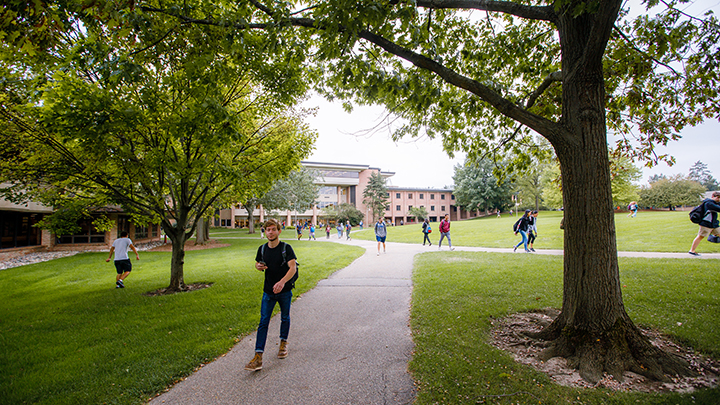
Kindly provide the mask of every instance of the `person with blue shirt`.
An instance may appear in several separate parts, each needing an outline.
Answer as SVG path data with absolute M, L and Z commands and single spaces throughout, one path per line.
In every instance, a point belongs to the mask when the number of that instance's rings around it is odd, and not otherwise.
M 377 253 L 378 257 L 380 254 L 380 250 L 381 244 L 383 249 L 383 253 L 386 253 L 386 248 L 385 243 L 387 235 L 387 228 L 383 218 L 379 218 L 376 223 L 374 228 L 376 239 L 378 243 Z
M 529 229 L 530 225 L 531 210 L 526 210 L 522 217 L 514 224 L 514 232 L 516 236 L 519 232 L 523 238 L 518 244 L 514 246 L 513 252 L 515 252 L 519 246 L 524 244 L 524 248 L 526 253 L 530 253 L 531 252 L 528 247 L 528 238 L 527 233 Z

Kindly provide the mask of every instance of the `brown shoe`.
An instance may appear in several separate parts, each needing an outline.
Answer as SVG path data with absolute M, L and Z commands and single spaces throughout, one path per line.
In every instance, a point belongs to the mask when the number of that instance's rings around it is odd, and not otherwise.
M 287 357 L 288 355 L 287 345 L 287 341 L 281 340 L 280 343 L 280 345 L 278 353 L 278 357 L 279 359 L 283 359 Z
M 245 366 L 245 370 L 252 371 L 257 371 L 262 369 L 262 353 L 256 352 L 256 353 L 252 360 Z

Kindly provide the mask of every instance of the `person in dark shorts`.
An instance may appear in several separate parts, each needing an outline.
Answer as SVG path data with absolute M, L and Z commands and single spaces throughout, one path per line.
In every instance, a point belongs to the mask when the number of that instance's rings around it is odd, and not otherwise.
M 110 261 L 114 252 L 114 263 L 117 271 L 116 282 L 116 288 L 124 288 L 124 279 L 129 275 L 132 270 L 132 264 L 128 254 L 128 248 L 134 252 L 136 256 L 136 260 L 139 260 L 139 255 L 137 250 L 128 236 L 128 232 L 122 231 L 120 237 L 114 241 L 110 251 L 109 256 L 106 260 L 106 263 Z

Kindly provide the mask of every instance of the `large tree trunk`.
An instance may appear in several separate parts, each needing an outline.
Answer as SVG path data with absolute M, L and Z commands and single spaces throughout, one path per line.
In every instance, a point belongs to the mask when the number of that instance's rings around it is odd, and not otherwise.
M 605 117 L 605 99 L 601 55 L 588 55 L 584 53 L 588 41 L 592 40 L 591 30 L 598 17 L 585 16 L 574 19 L 567 12 L 558 25 L 563 49 L 563 124 L 574 136 L 571 143 L 553 142 L 561 166 L 565 212 L 564 225 L 564 278 L 562 311 L 552 324 L 537 336 L 554 341 L 543 355 L 545 359 L 556 356 L 566 357 L 586 381 L 598 382 L 606 371 L 618 380 L 622 380 L 624 371 L 629 370 L 655 379 L 668 380 L 667 375 L 688 374 L 689 370 L 681 359 L 656 348 L 641 333 L 628 316 L 624 308 L 619 276 Z

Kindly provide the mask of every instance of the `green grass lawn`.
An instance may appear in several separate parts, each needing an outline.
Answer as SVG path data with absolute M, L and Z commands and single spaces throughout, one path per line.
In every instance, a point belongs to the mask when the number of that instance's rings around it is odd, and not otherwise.
M 243 336 L 255 330 L 258 323 L 263 274 L 254 269 L 254 255 L 261 241 L 257 240 L 228 240 L 230 247 L 187 252 L 185 263 L 185 283 L 209 282 L 213 287 L 188 293 L 151 297 L 144 294 L 169 285 L 170 253 L 142 253 L 126 283 L 127 289 L 114 289 L 115 269 L 113 264 L 104 262 L 108 253 L 87 253 L 37 264 L 0 271 L 0 404 L 142 404 L 152 395 L 191 373 L 195 368 L 225 353 Z M 346 266 L 362 253 L 364 249 L 337 244 L 323 244 L 322 250 L 312 243 L 291 241 L 302 263 L 295 296 L 313 288 L 317 281 Z
M 720 388 L 704 390 L 690 394 L 668 394 L 662 395 L 614 392 L 600 389 L 575 389 L 556 385 L 545 375 L 513 361 L 512 357 L 488 344 L 492 320 L 513 313 L 548 307 L 560 307 L 562 298 L 562 257 L 461 252 L 435 252 L 416 256 L 411 321 L 415 351 L 410 367 L 419 389 L 416 404 L 458 404 L 481 403 L 526 404 L 720 404 Z M 636 323 L 657 328 L 707 354 L 720 358 L 720 280 L 715 263 L 689 259 L 659 260 L 620 258 L 621 278 L 626 309 Z
M 126 283 L 127 289 L 114 289 L 115 267 L 104 261 L 108 253 L 91 253 L 0 271 L 0 404 L 139 404 L 228 350 L 241 338 L 257 328 L 263 274 L 253 269 L 255 249 L 264 241 L 244 230 L 215 229 L 210 233 L 231 247 L 186 252 L 185 283 L 214 283 L 210 288 L 188 293 L 151 297 L 144 294 L 168 285 L 170 253 L 142 253 Z M 658 395 L 617 393 L 600 390 L 571 389 L 554 385 L 545 375 L 514 363 L 509 356 L 487 344 L 491 320 L 514 312 L 561 305 L 562 257 L 458 252 L 435 252 L 416 256 L 411 321 L 416 350 L 410 366 L 419 387 L 418 403 L 596 403 L 718 404 L 719 389 L 686 394 Z M 715 260 L 660 260 L 620 258 L 625 308 L 637 323 L 655 327 L 705 353 L 720 357 L 720 283 Z M 627 246 L 619 250 L 685 251 L 696 230 L 684 213 L 640 212 L 636 220 L 618 214 L 618 243 Z M 301 257 L 301 274 L 295 294 L 301 294 L 336 270 L 345 267 L 363 252 L 358 248 L 342 244 L 295 241 L 293 232 L 284 234 Z M 490 218 L 453 222 L 452 235 L 457 245 L 509 247 L 517 240 L 511 233 L 513 218 Z M 558 228 L 560 213 L 544 212 L 540 215 L 538 248 L 560 248 L 562 233 Z M 420 243 L 422 236 L 417 224 L 389 228 L 389 240 Z M 372 229 L 352 232 L 353 237 L 372 237 Z M 716 246 L 703 241 L 700 252 L 717 251 Z
M 629 218 L 626 213 L 618 213 L 615 217 L 618 251 L 687 252 L 698 230 L 698 226 L 689 221 L 687 212 L 679 211 L 641 211 L 636 218 Z M 453 245 L 460 246 L 503 248 L 512 247 L 520 241 L 520 237 L 513 234 L 512 227 L 518 217 L 511 217 L 505 214 L 500 218 L 493 216 L 451 222 L 451 236 Z M 563 213 L 558 211 L 541 211 L 538 217 L 538 237 L 535 243 L 535 249 L 563 249 L 563 231 L 559 227 Z M 389 227 L 387 242 L 422 243 L 423 238 L 421 224 L 407 224 L 402 226 Z M 372 227 L 361 230 L 354 230 L 350 235 L 357 239 L 370 240 L 375 239 Z M 698 249 L 699 253 L 720 253 L 720 245 L 702 241 Z M 431 239 L 435 245 L 440 237 L 438 227 L 440 223 L 431 223 L 432 230 Z

